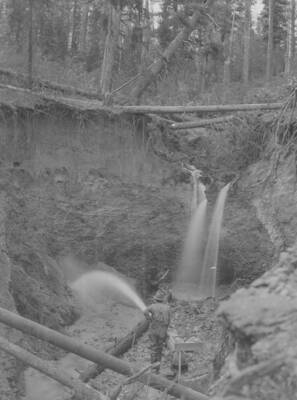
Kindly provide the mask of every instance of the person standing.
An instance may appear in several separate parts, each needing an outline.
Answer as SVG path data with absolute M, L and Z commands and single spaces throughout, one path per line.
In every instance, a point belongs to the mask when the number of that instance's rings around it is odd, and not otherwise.
M 168 337 L 168 329 L 170 322 L 170 310 L 169 305 L 164 303 L 164 297 L 161 293 L 157 293 L 154 298 L 155 302 L 146 308 L 144 314 L 150 323 L 149 331 L 151 362 L 153 364 L 157 362 L 161 362 L 163 350 L 166 344 Z M 159 366 L 155 367 L 155 371 L 159 372 L 160 368 L 160 364 Z

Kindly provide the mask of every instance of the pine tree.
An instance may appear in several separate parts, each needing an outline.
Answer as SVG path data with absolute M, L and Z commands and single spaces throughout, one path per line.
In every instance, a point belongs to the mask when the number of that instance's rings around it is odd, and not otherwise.
M 278 45 L 285 46 L 287 33 L 287 18 L 288 0 L 274 0 L 273 25 L 274 26 L 273 33 L 273 43 L 274 47 Z M 268 23 L 269 15 L 269 0 L 263 0 L 263 4 L 264 6 L 259 19 L 261 29 L 261 33 L 264 40 L 267 41 L 268 37 L 268 33 L 269 21 Z
M 243 66 L 243 82 L 246 86 L 247 85 L 249 80 L 250 60 L 250 48 L 251 26 L 251 0 L 246 0 L 245 9 L 245 13 L 244 34 L 244 45 Z

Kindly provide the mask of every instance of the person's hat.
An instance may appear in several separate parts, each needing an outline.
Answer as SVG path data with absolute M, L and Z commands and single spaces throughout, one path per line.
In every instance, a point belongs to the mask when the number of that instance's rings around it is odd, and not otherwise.
M 159 302 L 163 302 L 165 298 L 166 293 L 161 289 L 159 289 L 155 294 L 153 298 L 154 301 Z

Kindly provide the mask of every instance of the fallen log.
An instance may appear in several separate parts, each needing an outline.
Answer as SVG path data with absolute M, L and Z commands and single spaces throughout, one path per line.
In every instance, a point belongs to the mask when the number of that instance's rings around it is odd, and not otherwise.
M 80 342 L 73 338 L 69 337 L 23 317 L 2 308 L 0 308 L 0 322 L 33 336 L 37 337 L 63 349 L 67 351 L 78 355 L 95 363 L 104 365 L 106 368 L 111 369 L 123 375 L 132 376 L 137 372 L 132 365 L 125 361 L 117 358 Z M 182 397 L 186 400 L 207 400 L 208 396 L 177 383 L 173 383 L 167 379 L 161 376 L 147 372 L 137 379 L 145 384 L 161 391 L 168 389 L 168 394 L 178 398 Z
M 283 103 L 260 103 L 258 104 L 240 104 L 218 105 L 207 105 L 185 106 L 151 106 L 147 105 L 137 106 L 114 106 L 112 110 L 121 112 L 126 113 L 138 114 L 153 113 L 157 114 L 184 113 L 191 113 L 202 112 L 206 113 L 211 112 L 231 112 L 244 111 L 265 110 L 269 110 L 280 109 L 283 105 Z
M 16 358 L 26 364 L 41 372 L 65 386 L 69 388 L 74 390 L 77 399 L 84 400 L 107 400 L 107 396 L 104 395 L 93 388 L 88 386 L 84 384 L 79 380 L 72 377 L 64 371 L 51 363 L 47 361 L 43 360 L 20 347 L 10 342 L 4 338 L 0 336 L 0 349 Z
M 169 125 L 175 123 L 175 121 L 171 119 L 166 118 L 158 116 L 154 114 L 147 114 L 148 116 L 155 124 L 168 126 Z
M 199 127 L 204 127 L 202 126 L 217 124 L 227 122 L 233 119 L 235 117 L 232 115 L 230 116 L 220 117 L 209 119 L 200 119 L 184 122 L 177 123 L 173 123 L 170 127 L 171 129 L 176 130 L 187 129 Z
M 99 100 L 90 100 L 58 96 L 49 93 L 45 94 L 23 88 L 8 85 L 0 84 L 1 91 L 0 104 L 22 108 L 26 108 L 34 109 L 43 106 L 54 104 L 66 107 L 72 110 L 76 110 L 82 112 L 105 112 L 109 114 L 119 115 L 124 113 L 129 114 L 154 114 L 187 113 L 203 112 L 207 113 L 214 112 L 222 112 L 264 110 L 270 110 L 282 108 L 282 103 L 247 104 L 231 105 L 225 105 L 171 106 L 115 106 L 111 107 L 103 106 Z M 11 94 L 14 93 L 13 101 L 10 101 Z
M 131 93 L 131 100 L 135 100 L 138 101 L 140 97 L 147 87 L 151 84 L 171 58 L 173 55 L 181 45 L 188 37 L 196 25 L 200 16 L 201 15 L 199 11 L 195 11 L 193 15 L 189 21 L 188 26 L 183 28 L 169 45 L 162 55 L 162 56 L 157 59 L 150 68 L 147 68 L 142 74 L 134 88 L 132 88 Z
M 46 80 L 34 78 L 32 82 L 32 86 L 36 89 L 47 89 L 56 91 L 60 91 L 62 93 L 70 95 L 72 94 L 82 96 L 86 98 L 93 99 L 97 99 L 102 100 L 104 97 L 95 92 L 87 91 L 71 86 L 60 84 Z M 27 88 L 28 80 L 28 74 L 19 73 L 6 69 L 0 69 L 0 75 L 5 76 L 11 80 L 15 80 L 23 86 L 23 87 Z
M 148 320 L 143 320 L 136 325 L 127 335 L 116 343 L 105 350 L 108 354 L 119 357 L 131 348 L 140 336 L 141 337 L 148 328 L 149 324 Z M 102 373 L 105 369 L 104 365 L 93 364 L 88 368 L 80 374 L 80 378 L 83 382 L 87 382 Z

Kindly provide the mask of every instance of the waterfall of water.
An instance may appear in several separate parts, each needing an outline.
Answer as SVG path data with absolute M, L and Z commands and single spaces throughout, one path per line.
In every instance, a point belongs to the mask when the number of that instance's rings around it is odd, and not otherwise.
M 219 245 L 220 234 L 223 216 L 224 207 L 228 191 L 230 187 L 230 183 L 221 189 L 215 207 L 211 223 L 206 247 L 203 262 L 202 271 L 199 288 L 199 291 L 206 297 L 212 296 L 215 297 L 216 287 L 217 264 Z
M 178 269 L 174 289 L 175 296 L 180 299 L 188 300 L 197 298 L 215 296 L 216 286 L 216 274 L 220 234 L 223 217 L 223 212 L 226 199 L 230 184 L 222 188 L 218 196 L 207 237 L 206 215 L 207 207 L 207 199 L 205 195 L 205 187 L 202 183 L 197 181 L 194 185 L 195 192 L 193 197 L 198 203 L 191 219 L 184 246 L 181 263 Z
M 205 242 L 205 230 L 207 203 L 207 199 L 205 193 L 205 186 L 199 180 L 202 172 L 198 170 L 192 172 L 193 182 L 193 193 L 191 207 L 192 214 L 188 230 L 185 241 L 180 265 L 177 271 L 174 288 L 174 295 L 181 299 L 188 299 L 192 297 L 192 293 L 197 293 L 197 288 L 201 278 L 202 265 L 203 261 L 203 253 Z
M 177 282 L 189 282 L 195 284 L 199 284 L 201 277 L 202 266 L 203 260 L 203 252 L 205 233 L 206 212 L 207 206 L 207 199 L 205 198 L 198 206 L 195 211 L 191 219 L 189 229 L 186 238 L 183 252 L 181 265 L 178 271 L 177 276 Z

